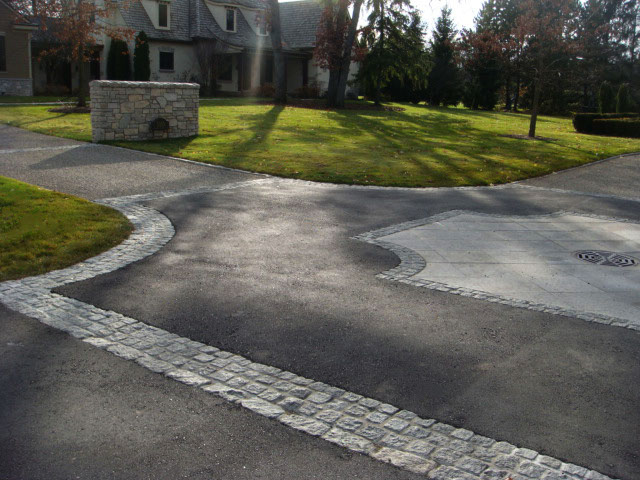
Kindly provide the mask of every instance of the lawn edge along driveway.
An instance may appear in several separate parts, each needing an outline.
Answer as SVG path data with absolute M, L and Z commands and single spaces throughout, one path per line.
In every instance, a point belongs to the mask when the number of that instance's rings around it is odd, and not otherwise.
M 0 282 L 46 272 L 70 266 L 116 246 L 126 239 L 134 227 L 125 216 L 113 209 L 103 205 L 99 205 L 75 196 L 52 191 L 9 178 L 0 176 Z

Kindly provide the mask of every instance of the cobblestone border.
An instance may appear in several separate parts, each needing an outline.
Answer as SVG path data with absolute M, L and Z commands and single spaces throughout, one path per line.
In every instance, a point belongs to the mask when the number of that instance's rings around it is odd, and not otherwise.
M 453 210 L 444 213 L 375 230 L 352 237 L 353 239 L 377 245 L 393 252 L 400 258 L 400 264 L 394 268 L 376 275 L 377 278 L 396 281 L 406 284 L 459 295 L 520 308 L 541 312 L 578 318 L 586 321 L 627 328 L 631 330 L 640 331 L 640 325 L 631 324 L 629 320 L 533 302 L 461 287 L 455 287 L 444 283 L 426 280 L 417 280 L 409 278 L 421 272 L 426 266 L 426 262 L 420 255 L 412 250 L 394 243 L 385 241 L 380 238 L 416 227 L 441 221 L 463 214 L 468 214 L 490 218 L 512 218 L 516 217 L 531 218 L 541 218 L 558 217 L 564 215 L 572 215 L 617 222 L 640 224 L 634 220 L 567 211 L 560 211 L 544 215 L 509 215 L 489 214 L 465 210 Z
M 154 209 L 135 203 L 152 199 L 181 195 L 175 191 L 108 199 L 99 202 L 112 206 L 128 216 L 135 227 L 133 234 L 119 246 L 72 267 L 25 279 L 0 283 L 0 301 L 10 308 L 66 332 L 83 341 L 170 378 L 213 394 L 302 432 L 322 438 L 334 444 L 435 480 L 608 480 L 606 475 L 535 452 L 430 419 L 421 418 L 415 413 L 285 371 L 177 335 L 112 311 L 106 310 L 50 292 L 56 287 L 110 272 L 155 253 L 172 238 L 175 232 L 169 220 Z M 212 192 L 244 187 L 266 180 L 258 180 L 225 185 L 213 188 L 185 190 L 182 194 Z

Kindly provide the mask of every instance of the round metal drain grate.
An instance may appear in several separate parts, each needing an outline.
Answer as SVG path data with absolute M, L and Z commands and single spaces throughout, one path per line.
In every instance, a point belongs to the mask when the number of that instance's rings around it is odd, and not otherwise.
M 625 267 L 636 266 L 640 264 L 640 260 L 628 255 L 621 254 L 613 252 L 603 251 L 589 250 L 587 251 L 582 251 L 574 252 L 574 256 L 579 259 L 584 261 L 603 266 Z

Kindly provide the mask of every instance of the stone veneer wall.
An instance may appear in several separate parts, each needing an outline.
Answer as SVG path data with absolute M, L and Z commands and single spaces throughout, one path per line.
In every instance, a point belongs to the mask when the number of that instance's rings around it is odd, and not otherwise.
M 10 78 L 0 78 L 0 104 L 2 101 L 1 95 L 8 95 L 29 96 L 33 95 L 32 79 Z
M 140 82 L 98 80 L 90 82 L 92 138 L 93 142 L 108 140 L 145 140 L 159 138 L 176 138 L 197 135 L 198 129 L 199 85 L 190 83 Z M 152 131 L 151 122 L 159 118 L 165 119 L 169 126 L 168 131 Z

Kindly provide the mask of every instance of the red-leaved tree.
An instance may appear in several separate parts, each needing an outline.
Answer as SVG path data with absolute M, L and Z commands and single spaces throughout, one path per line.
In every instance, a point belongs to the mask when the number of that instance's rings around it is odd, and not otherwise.
M 100 5 L 88 0 L 11 0 L 11 4 L 17 15 L 32 19 L 44 33 L 47 40 L 47 45 L 40 53 L 40 57 L 57 57 L 78 64 L 79 84 L 77 95 L 77 105 L 81 107 L 86 105 L 85 71 L 83 67 L 84 62 L 90 61 L 93 50 L 105 35 L 114 38 L 132 39 L 134 32 L 130 29 L 114 25 L 111 21 L 116 8 L 115 2 L 106 0 Z M 127 7 L 120 2 L 119 7 Z
M 329 70 L 329 81 L 327 93 L 327 105 L 334 107 L 343 107 L 350 65 L 352 61 L 360 58 L 359 52 L 354 49 L 358 21 L 363 0 L 354 0 L 351 17 L 348 12 L 352 0 L 324 0 L 325 6 L 316 36 L 316 45 L 314 53 L 319 67 Z
M 536 125 L 542 91 L 545 80 L 549 79 L 554 71 L 554 66 L 561 60 L 574 51 L 575 45 L 576 17 L 573 3 L 565 0 L 526 0 L 522 6 L 521 12 L 517 19 L 514 36 L 523 39 L 528 55 L 532 60 L 534 94 L 528 136 L 534 139 L 536 131 Z

